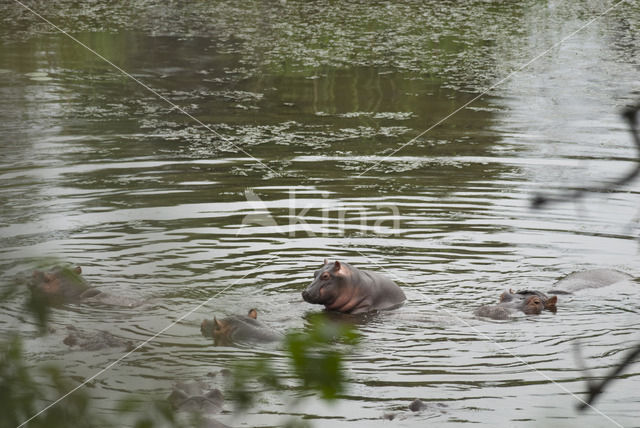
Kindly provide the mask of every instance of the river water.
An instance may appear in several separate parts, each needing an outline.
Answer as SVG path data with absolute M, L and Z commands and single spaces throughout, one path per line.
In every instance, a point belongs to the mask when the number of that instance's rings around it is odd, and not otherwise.
M 57 331 L 41 337 L 23 309 L 24 292 L 1 305 L 0 334 L 21 331 L 30 363 L 57 362 L 78 384 L 122 355 L 119 349 L 92 352 L 69 350 L 58 333 L 71 323 L 88 331 L 103 329 L 138 344 L 185 315 L 181 321 L 100 376 L 90 387 L 100 412 L 109 413 L 115 399 L 125 393 L 165 397 L 175 381 L 201 379 L 235 361 L 269 355 L 286 370 L 282 351 L 267 347 L 216 347 L 199 333 L 200 320 L 258 309 L 262 320 L 283 331 L 303 328 L 309 315 L 323 309 L 303 302 L 300 295 L 326 257 L 391 276 L 409 297 L 403 308 L 377 315 L 358 326 L 363 342 L 346 356 L 347 390 L 335 404 L 326 404 L 304 390 L 268 391 L 247 414 L 233 414 L 230 403 L 218 419 L 233 426 L 278 426 L 290 417 L 307 419 L 316 427 L 457 425 L 461 423 L 500 426 L 640 426 L 640 365 L 631 366 L 587 413 L 574 410 L 586 389 L 586 375 L 574 358 L 578 341 L 591 376 L 601 376 L 640 340 L 637 328 L 640 298 L 632 285 L 584 295 L 560 296 L 558 312 L 500 322 L 474 318 L 473 308 L 496 301 L 503 289 L 528 287 L 545 290 L 567 273 L 594 268 L 614 268 L 638 277 L 639 184 L 534 211 L 529 204 L 536 192 L 551 194 L 612 180 L 633 167 L 637 155 L 619 110 L 640 98 L 640 10 L 636 2 L 532 1 L 518 2 L 260 2 L 137 2 L 112 5 L 32 2 L 29 6 L 78 40 L 71 39 L 16 2 L 3 4 L 0 56 L 0 173 L 2 286 L 18 281 L 41 263 L 65 262 L 82 266 L 85 278 L 113 295 L 150 300 L 140 309 L 71 305 L 53 310 L 51 326 Z M 424 412 L 412 413 L 406 406 L 417 397 L 430 405 Z M 121 68 L 116 70 L 79 41 Z

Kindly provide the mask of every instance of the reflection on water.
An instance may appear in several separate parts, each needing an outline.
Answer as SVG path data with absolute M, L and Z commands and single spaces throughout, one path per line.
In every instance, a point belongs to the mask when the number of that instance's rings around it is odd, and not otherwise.
M 268 395 L 251 414 L 223 419 L 231 425 L 277 426 L 286 414 L 307 416 L 315 426 L 389 425 L 383 414 L 394 414 L 394 425 L 478 423 L 488 425 L 613 424 L 596 411 L 578 415 L 573 409 L 586 386 L 571 352 L 577 338 L 593 374 L 600 375 L 637 341 L 637 316 L 640 306 L 632 284 L 592 296 L 560 297 L 558 313 L 493 323 L 472 317 L 474 307 L 496 301 L 503 289 L 523 287 L 547 289 L 560 277 L 575 270 L 609 266 L 636 275 L 638 186 L 537 212 L 529 210 L 530 195 L 610 179 L 633 165 L 631 142 L 617 111 L 638 92 L 635 33 L 640 17 L 631 5 L 620 7 L 400 151 L 394 151 L 519 66 L 583 24 L 596 12 L 580 5 L 524 3 L 499 5 L 471 1 L 453 5 L 340 3 L 329 9 L 307 2 L 282 2 L 272 7 L 203 2 L 179 9 L 114 6 L 100 26 L 87 18 L 101 11 L 58 5 L 79 38 L 216 130 L 222 140 L 63 36 L 44 28 L 17 6 L 10 6 L 1 51 L 0 90 L 1 263 L 4 284 L 21 277 L 45 258 L 80 264 L 90 282 L 112 294 L 152 299 L 142 310 L 79 305 L 53 310 L 53 333 L 41 338 L 22 312 L 22 295 L 1 305 L 0 332 L 23 331 L 30 362 L 57 361 L 75 380 L 85 379 L 120 356 L 119 352 L 69 352 L 59 333 L 68 325 L 104 331 L 134 342 L 143 341 L 204 301 L 203 307 L 104 375 L 91 390 L 106 413 L 120 391 L 166 395 L 174 381 L 200 379 L 238 359 L 270 354 L 284 371 L 286 366 L 279 349 L 215 347 L 198 332 L 201 319 L 259 310 L 261 319 L 282 330 L 303 328 L 307 315 L 320 309 L 304 303 L 299 295 L 326 256 L 392 276 L 407 292 L 406 306 L 359 323 L 364 343 L 348 360 L 348 393 L 330 408 L 300 390 Z M 633 424 L 638 416 L 638 368 L 633 365 L 598 403 L 598 409 L 622 425 Z M 416 415 L 406 408 L 415 397 L 432 405 Z M 297 408 L 288 408 L 289 398 L 303 398 Z M 239 146 L 256 158 L 241 155 Z

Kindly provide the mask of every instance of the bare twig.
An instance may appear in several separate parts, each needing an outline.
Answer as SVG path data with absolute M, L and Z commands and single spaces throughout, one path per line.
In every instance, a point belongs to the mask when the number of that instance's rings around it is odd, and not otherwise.
M 537 194 L 532 200 L 532 208 L 540 208 L 551 203 L 576 200 L 588 193 L 605 193 L 611 191 L 616 188 L 624 185 L 635 179 L 640 173 L 640 136 L 638 130 L 638 112 L 640 109 L 640 102 L 635 105 L 627 108 L 621 113 L 622 117 L 627 121 L 638 155 L 636 159 L 636 167 L 624 176 L 613 182 L 605 185 L 593 187 L 567 192 L 558 196 L 548 196 Z
M 630 132 L 638 154 L 635 168 L 614 182 L 599 186 L 572 191 L 554 197 L 541 195 L 537 195 L 532 199 L 532 208 L 540 208 L 544 205 L 551 203 L 576 200 L 591 192 L 596 193 L 603 193 L 611 191 L 616 188 L 627 184 L 635 179 L 640 173 L 640 137 L 638 127 L 638 113 L 640 110 L 640 101 L 637 104 L 627 108 L 621 113 L 622 117 L 628 123 Z M 598 396 L 602 394 L 609 383 L 618 378 L 619 375 L 640 356 L 640 343 L 630 351 L 626 355 L 603 379 L 597 382 L 591 381 L 591 377 L 588 370 L 585 365 L 581 355 L 579 345 L 576 345 L 575 351 L 578 361 L 578 366 L 584 373 L 587 378 L 588 396 L 577 405 L 578 409 L 582 411 L 589 407 L 594 403 Z
M 587 381 L 588 391 L 588 396 L 576 406 L 580 410 L 584 410 L 589 406 L 593 404 L 598 396 L 603 393 L 607 385 L 618 377 L 621 373 L 624 370 L 636 360 L 640 355 L 640 344 L 627 353 L 627 354 L 620 363 L 613 368 L 601 381 L 597 382 Z

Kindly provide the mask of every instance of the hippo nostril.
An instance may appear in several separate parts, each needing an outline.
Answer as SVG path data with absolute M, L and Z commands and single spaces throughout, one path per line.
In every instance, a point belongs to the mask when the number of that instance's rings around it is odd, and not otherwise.
M 302 296 L 303 300 L 310 303 L 314 303 L 314 299 L 313 294 L 308 290 L 306 290 L 302 292 Z

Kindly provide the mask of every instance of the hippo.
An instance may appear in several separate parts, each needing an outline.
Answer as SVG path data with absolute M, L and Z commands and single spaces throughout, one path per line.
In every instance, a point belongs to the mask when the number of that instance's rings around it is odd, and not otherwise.
M 46 272 L 35 270 L 29 283 L 29 287 L 33 293 L 37 293 L 43 296 L 51 303 L 62 303 L 78 301 L 84 298 L 92 297 L 100 293 L 100 291 L 90 286 L 81 275 L 82 271 L 79 266 L 74 268 L 64 267 L 57 267 L 50 271 Z
M 72 348 L 76 347 L 81 350 L 92 351 L 100 350 L 108 348 L 123 348 L 127 350 L 133 349 L 133 344 L 129 341 L 124 340 L 116 337 L 107 331 L 98 331 L 94 333 L 88 333 L 77 328 L 69 324 L 66 328 L 69 333 L 62 342 Z
M 326 310 L 352 314 L 359 314 L 374 311 L 386 310 L 396 308 L 402 305 L 406 299 L 404 292 L 395 282 L 374 272 L 358 269 L 348 263 L 336 261 L 331 264 L 325 259 L 322 267 L 314 273 L 315 280 L 302 293 L 303 299 L 308 303 L 325 305 Z
M 553 288 L 550 292 L 557 294 L 572 294 L 576 292 L 588 289 L 600 288 L 626 281 L 630 281 L 634 278 L 623 272 L 611 269 L 592 269 L 589 270 L 571 273 L 554 284 Z
M 514 298 L 508 301 L 504 301 L 496 305 L 487 305 L 479 307 L 474 311 L 475 315 L 498 320 L 503 320 L 510 319 L 513 314 L 520 311 L 528 315 L 540 314 L 544 308 L 544 306 L 540 297 L 534 294 L 528 296 L 524 296 L 522 299 Z
M 198 381 L 186 383 L 184 382 L 179 382 L 174 385 L 171 393 L 167 399 L 171 407 L 176 411 L 193 412 L 199 413 L 202 418 L 202 423 L 197 426 L 211 428 L 229 428 L 228 426 L 216 420 L 209 417 L 209 415 L 218 413 L 223 409 L 224 397 L 221 391 L 217 388 L 211 388 L 206 382 Z
M 210 413 L 219 413 L 222 409 L 224 398 L 222 392 L 216 388 L 210 388 L 207 383 L 200 381 L 186 383 L 181 381 L 175 384 L 168 398 L 169 403 L 175 410 L 196 411 Z
M 419 399 L 415 399 L 408 405 L 408 409 L 413 413 L 399 412 L 387 412 L 382 415 L 382 418 L 388 420 L 408 420 L 412 415 L 418 414 L 431 413 L 427 416 L 435 417 L 447 413 L 448 404 L 441 403 L 425 402 Z
M 279 341 L 283 339 L 283 335 L 279 332 L 257 320 L 257 309 L 250 309 L 247 316 L 231 316 L 218 321 L 216 317 L 212 320 L 203 320 L 201 324 L 201 332 L 204 337 L 213 337 L 215 345 L 230 345 L 235 343 L 248 342 L 259 342 L 266 343 Z
M 82 271 L 81 267 L 77 266 L 72 268 L 63 266 L 58 266 L 49 271 L 45 272 L 38 270 L 34 271 L 28 285 L 32 293 L 36 294 L 41 297 L 48 303 L 52 305 L 58 305 L 68 303 L 86 302 L 128 307 L 140 306 L 143 302 L 136 299 L 112 295 L 103 292 L 95 287 L 90 286 L 88 282 L 81 276 Z
M 521 300 L 534 295 L 540 298 L 545 309 L 555 313 L 557 310 L 556 304 L 558 299 L 557 296 L 553 296 L 549 297 L 545 294 L 537 290 L 519 290 L 515 292 L 510 289 L 501 294 L 500 298 L 500 302 L 510 302 L 516 300 Z

